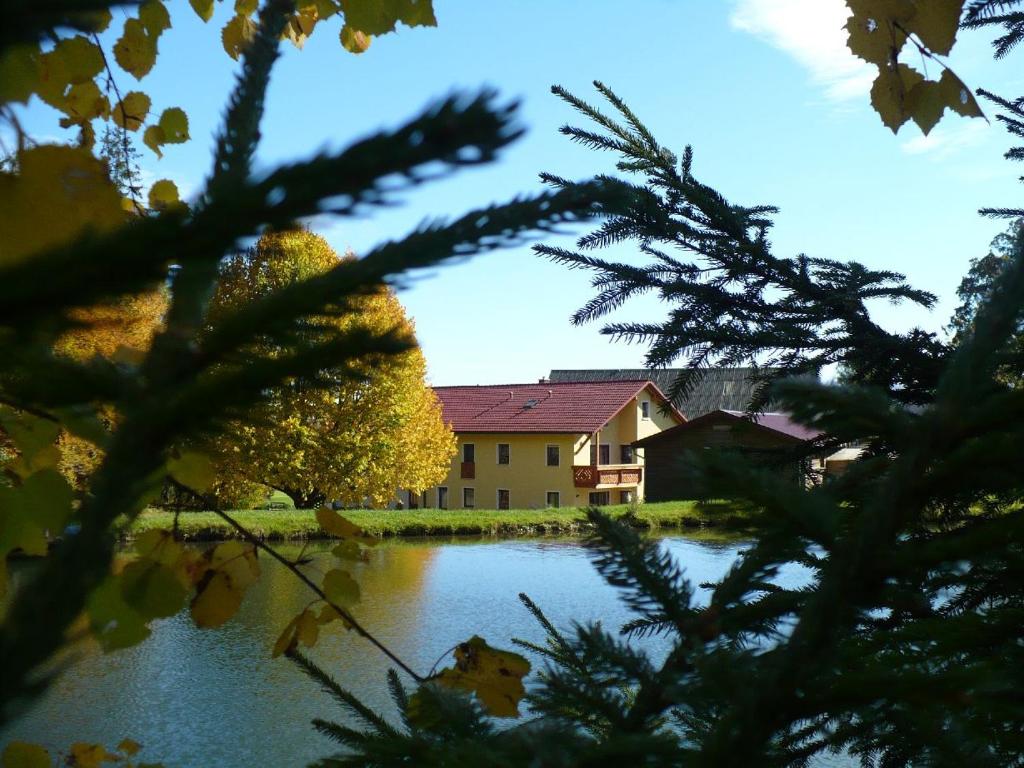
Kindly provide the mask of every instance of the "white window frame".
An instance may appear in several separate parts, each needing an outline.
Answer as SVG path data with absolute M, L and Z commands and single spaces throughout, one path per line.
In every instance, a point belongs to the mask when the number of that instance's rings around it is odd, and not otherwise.
M 545 444 L 545 466 L 552 467 L 560 467 L 560 444 Z M 557 461 L 555 464 L 550 464 L 548 460 L 548 450 L 551 448 L 555 448 Z
M 509 466 L 511 462 L 511 443 L 496 443 L 496 465 L 503 466 Z M 500 461 L 500 448 L 502 445 L 507 446 L 508 450 L 508 462 L 504 464 Z
M 560 491 L 545 491 L 545 509 L 556 509 L 560 508 Z M 549 496 L 553 494 L 556 498 L 556 505 L 552 507 L 549 503 Z
M 448 509 L 447 503 L 448 503 L 448 486 L 438 486 L 437 491 L 437 509 Z M 441 504 L 441 490 L 443 489 L 445 493 L 445 498 L 446 506 L 442 507 Z
M 462 509 L 475 509 L 475 486 L 462 486 Z M 473 492 L 473 504 L 469 506 L 466 505 L 466 490 Z
M 496 494 L 495 498 L 496 504 L 495 509 L 500 510 L 500 497 L 502 490 L 508 494 L 509 504 L 507 508 L 509 511 L 512 507 L 511 502 L 511 490 L 506 488 L 496 488 Z

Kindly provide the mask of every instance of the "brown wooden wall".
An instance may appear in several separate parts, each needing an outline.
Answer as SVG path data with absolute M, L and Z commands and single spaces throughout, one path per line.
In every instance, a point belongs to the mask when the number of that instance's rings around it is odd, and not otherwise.
M 693 499 L 695 494 L 692 487 L 688 487 L 685 468 L 685 452 L 690 451 L 721 450 L 742 451 L 748 461 L 779 472 L 796 484 L 801 482 L 803 473 L 797 461 L 780 462 L 779 453 L 795 446 L 797 442 L 794 438 L 736 421 L 728 416 L 720 419 L 710 419 L 704 424 L 677 431 L 673 434 L 644 447 L 646 483 L 645 500 L 651 502 Z

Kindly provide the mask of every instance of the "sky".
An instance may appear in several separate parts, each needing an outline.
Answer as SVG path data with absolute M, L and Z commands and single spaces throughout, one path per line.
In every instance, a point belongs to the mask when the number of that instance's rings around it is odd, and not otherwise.
M 499 4 L 474 0 L 433 0 L 438 27 L 407 29 L 374 40 L 367 53 L 354 57 L 339 46 L 337 18 L 317 30 L 301 52 L 286 44 L 269 90 L 257 165 L 261 172 L 326 148 L 337 149 L 383 126 L 397 126 L 439 96 L 488 86 L 521 103 L 518 120 L 528 133 L 487 167 L 471 169 L 403 196 L 402 206 L 353 220 L 318 217 L 309 224 L 339 249 L 364 253 L 381 241 L 399 238 L 425 219 L 458 216 L 467 209 L 541 190 L 540 171 L 577 179 L 613 170 L 614 158 L 575 145 L 557 132 L 560 125 L 585 123 L 549 91 L 555 83 L 595 102 L 594 79 L 613 87 L 663 143 L 679 153 L 687 143 L 694 148 L 694 174 L 738 204 L 774 204 L 781 209 L 772 236 L 775 255 L 832 257 L 905 273 L 911 283 L 940 297 L 934 310 L 884 304 L 871 307 L 876 319 L 887 328 L 941 331 L 956 305 L 955 290 L 972 257 L 982 256 L 1003 225 L 977 216 L 979 206 L 1013 204 L 1019 170 L 1001 157 L 1011 143 L 996 123 L 947 115 L 927 138 L 910 124 L 894 137 L 869 107 L 870 69 L 845 50 L 843 0 L 521 0 Z M 408 276 L 399 295 L 414 321 L 433 385 L 534 382 L 553 368 L 640 367 L 646 350 L 600 335 L 600 323 L 573 327 L 569 318 L 593 293 L 587 274 L 541 260 L 525 245 Z M 183 0 L 171 0 L 173 27 L 162 35 L 156 68 L 141 82 L 157 109 L 179 105 L 189 114 L 191 142 L 166 148 L 161 161 L 142 147 L 145 178 L 173 178 L 185 195 L 195 195 L 207 174 L 215 130 L 238 65 L 221 49 L 219 30 L 231 15 L 230 3 L 219 3 L 215 18 L 205 26 Z M 1012 96 L 1021 92 L 1021 80 L 1011 76 L 1012 62 L 993 63 L 987 35 L 964 32 L 948 63 L 967 84 Z M 658 321 L 668 307 L 648 297 L 628 303 L 611 320 Z M 53 111 L 33 101 L 23 118 L 34 135 L 61 137 Z M 568 248 L 585 229 L 577 226 L 543 241 Z M 612 255 L 642 263 L 629 248 Z M 123 74 L 122 90 L 132 89 L 131 76 Z

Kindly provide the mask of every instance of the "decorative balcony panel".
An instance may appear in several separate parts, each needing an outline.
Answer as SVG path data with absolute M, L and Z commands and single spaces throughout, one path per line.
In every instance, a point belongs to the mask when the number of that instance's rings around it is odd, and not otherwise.
M 614 465 L 602 466 L 585 465 L 573 467 L 574 486 L 580 488 L 631 487 L 639 485 L 642 479 L 642 468 L 638 465 Z

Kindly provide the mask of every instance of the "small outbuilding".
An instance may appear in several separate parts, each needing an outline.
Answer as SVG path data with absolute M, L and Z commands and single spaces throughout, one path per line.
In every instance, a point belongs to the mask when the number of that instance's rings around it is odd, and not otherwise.
M 805 484 L 807 479 L 803 462 L 791 457 L 796 447 L 819 436 L 819 432 L 795 423 L 785 413 L 766 413 L 749 420 L 742 411 L 720 409 L 633 443 L 635 448 L 643 451 L 646 470 L 646 501 L 653 502 L 688 499 L 694 496 L 693 488 L 687 488 L 685 465 L 687 454 L 710 450 L 730 451 L 742 454 L 748 461 L 779 472 L 797 484 Z

